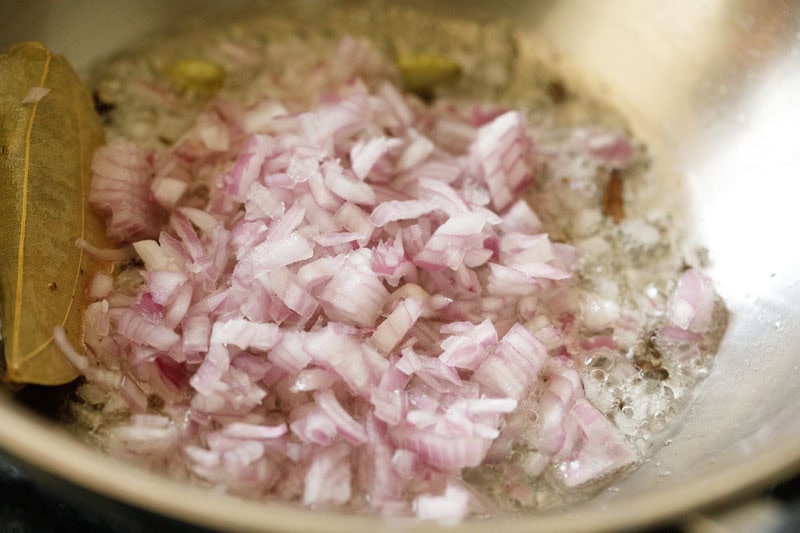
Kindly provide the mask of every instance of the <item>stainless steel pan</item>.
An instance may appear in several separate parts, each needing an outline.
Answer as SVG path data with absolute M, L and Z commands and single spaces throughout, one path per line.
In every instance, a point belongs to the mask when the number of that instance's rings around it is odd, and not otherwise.
M 467 2 L 437 2 L 432 9 L 443 15 L 484 16 L 505 15 L 549 44 L 565 69 L 601 91 L 624 113 L 651 148 L 668 192 L 686 214 L 691 234 L 708 247 L 712 261 L 711 274 L 730 309 L 732 317 L 716 363 L 673 441 L 617 488 L 567 513 L 537 515 L 466 524 L 464 530 L 527 531 L 607 529 L 636 526 L 685 513 L 798 472 L 800 461 L 800 257 L 797 233 L 800 221 L 800 1 L 706 0 L 671 2 L 653 0 L 592 2 L 587 0 Z M 0 448 L 37 468 L 113 498 L 185 521 L 226 529 L 279 529 L 351 532 L 390 528 L 370 518 L 311 512 L 276 504 L 258 504 L 210 494 L 121 464 L 82 445 L 57 427 L 4 398 L 0 399 Z M 5 0 L 0 19 L 0 45 L 37 38 L 68 57 L 79 70 L 192 10 L 220 10 L 223 6 L 208 1 L 106 0 L 17 2 Z

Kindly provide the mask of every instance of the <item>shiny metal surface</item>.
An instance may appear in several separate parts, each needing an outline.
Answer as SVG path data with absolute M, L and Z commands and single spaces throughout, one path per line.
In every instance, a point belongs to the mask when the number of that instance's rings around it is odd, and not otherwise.
M 435 3 L 436 11 L 467 16 L 506 15 L 554 50 L 565 72 L 602 91 L 631 121 L 636 131 L 650 146 L 673 207 L 685 213 L 690 235 L 710 249 L 711 273 L 732 314 L 715 367 L 673 440 L 632 476 L 590 502 L 567 513 L 538 515 L 465 525 L 465 529 L 514 531 L 610 529 L 634 526 L 685 513 L 780 477 L 796 474 L 800 465 L 800 258 L 796 235 L 800 219 L 800 1 L 699 0 L 692 2 L 574 0 L 527 2 L 506 1 Z M 99 455 L 3 398 L 0 402 L 0 446 L 36 466 L 115 497 L 172 516 L 219 528 L 336 531 L 373 531 L 379 526 L 373 519 L 307 512 L 280 505 L 255 504 L 208 494 L 123 465 Z M 210 2 L 98 1 L 5 3 L 0 25 L 0 47 L 22 39 L 37 39 L 67 55 L 80 69 L 197 6 L 210 11 L 221 7 Z

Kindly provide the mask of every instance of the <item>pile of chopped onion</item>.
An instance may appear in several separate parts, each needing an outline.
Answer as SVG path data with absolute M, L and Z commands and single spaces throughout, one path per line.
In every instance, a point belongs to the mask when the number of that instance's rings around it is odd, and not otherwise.
M 486 503 L 461 477 L 462 470 L 488 461 L 503 462 L 519 432 L 507 420 L 523 400 L 534 399 L 540 417 L 530 442 L 542 464 L 567 488 L 580 487 L 636 464 L 638 455 L 620 432 L 586 397 L 573 355 L 598 347 L 617 348 L 607 331 L 621 321 L 618 304 L 581 293 L 572 279 L 575 248 L 550 241 L 538 217 L 520 195 L 547 162 L 538 151 L 524 112 L 476 104 L 439 102 L 431 107 L 397 89 L 391 65 L 367 43 L 345 36 L 328 61 L 315 70 L 316 100 L 265 99 L 247 107 L 219 98 L 198 114 L 195 125 L 166 150 L 145 149 L 119 137 L 95 153 L 90 203 L 107 218 L 110 239 L 131 246 L 143 265 L 128 266 L 117 279 L 98 274 L 89 289 L 93 302 L 85 312 L 85 356 L 74 351 L 59 330 L 55 341 L 88 380 L 121 393 L 133 415 L 109 431 L 108 448 L 115 453 L 232 493 L 255 498 L 272 497 L 316 507 L 332 506 L 447 521 L 486 511 Z M 668 311 L 670 336 L 697 341 L 706 331 L 715 294 L 707 278 L 692 269 L 683 276 Z M 596 165 L 621 169 L 635 157 L 624 137 L 576 139 Z M 124 259 L 131 250 L 122 249 L 109 256 L 84 244 L 99 259 Z

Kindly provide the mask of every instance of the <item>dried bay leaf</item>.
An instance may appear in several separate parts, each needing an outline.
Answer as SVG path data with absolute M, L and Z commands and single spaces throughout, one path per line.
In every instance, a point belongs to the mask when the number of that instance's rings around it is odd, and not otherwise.
M 93 106 L 91 95 L 65 58 L 52 53 L 39 43 L 22 43 L 12 47 L 7 54 L 0 56 L 0 245 L 0 305 L 5 363 L 4 382 L 54 385 L 69 382 L 78 375 L 52 343 L 53 326 L 63 324 L 73 345 L 80 346 L 86 287 L 97 267 L 74 243 L 81 237 L 97 245 L 106 246 L 102 222 L 90 208 L 87 201 L 93 151 L 105 141 L 102 126 Z M 34 88 L 50 89 L 38 102 L 22 103 Z

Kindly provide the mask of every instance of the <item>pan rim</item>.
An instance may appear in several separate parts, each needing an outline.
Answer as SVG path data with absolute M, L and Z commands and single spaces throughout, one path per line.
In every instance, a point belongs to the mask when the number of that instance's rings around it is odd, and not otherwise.
M 284 530 L 318 532 L 348 532 L 405 529 L 428 531 L 443 529 L 435 524 L 407 520 L 391 521 L 377 517 L 349 515 L 325 511 L 313 511 L 283 503 L 249 501 L 232 496 L 215 494 L 196 486 L 171 479 L 110 457 L 86 445 L 62 428 L 54 426 L 6 397 L 0 400 L 0 447 L 12 456 L 38 469 L 93 492 L 156 514 L 204 527 L 242 531 Z M 540 530 L 555 531 L 617 530 L 644 527 L 704 508 L 723 500 L 754 491 L 772 482 L 791 476 L 800 469 L 800 435 L 796 435 L 733 464 L 719 464 L 687 486 L 674 483 L 658 490 L 643 491 L 624 500 L 616 500 L 601 508 L 584 505 L 565 512 L 546 512 L 524 516 L 468 521 L 460 524 L 460 531 L 486 532 L 500 527 L 507 532 Z

